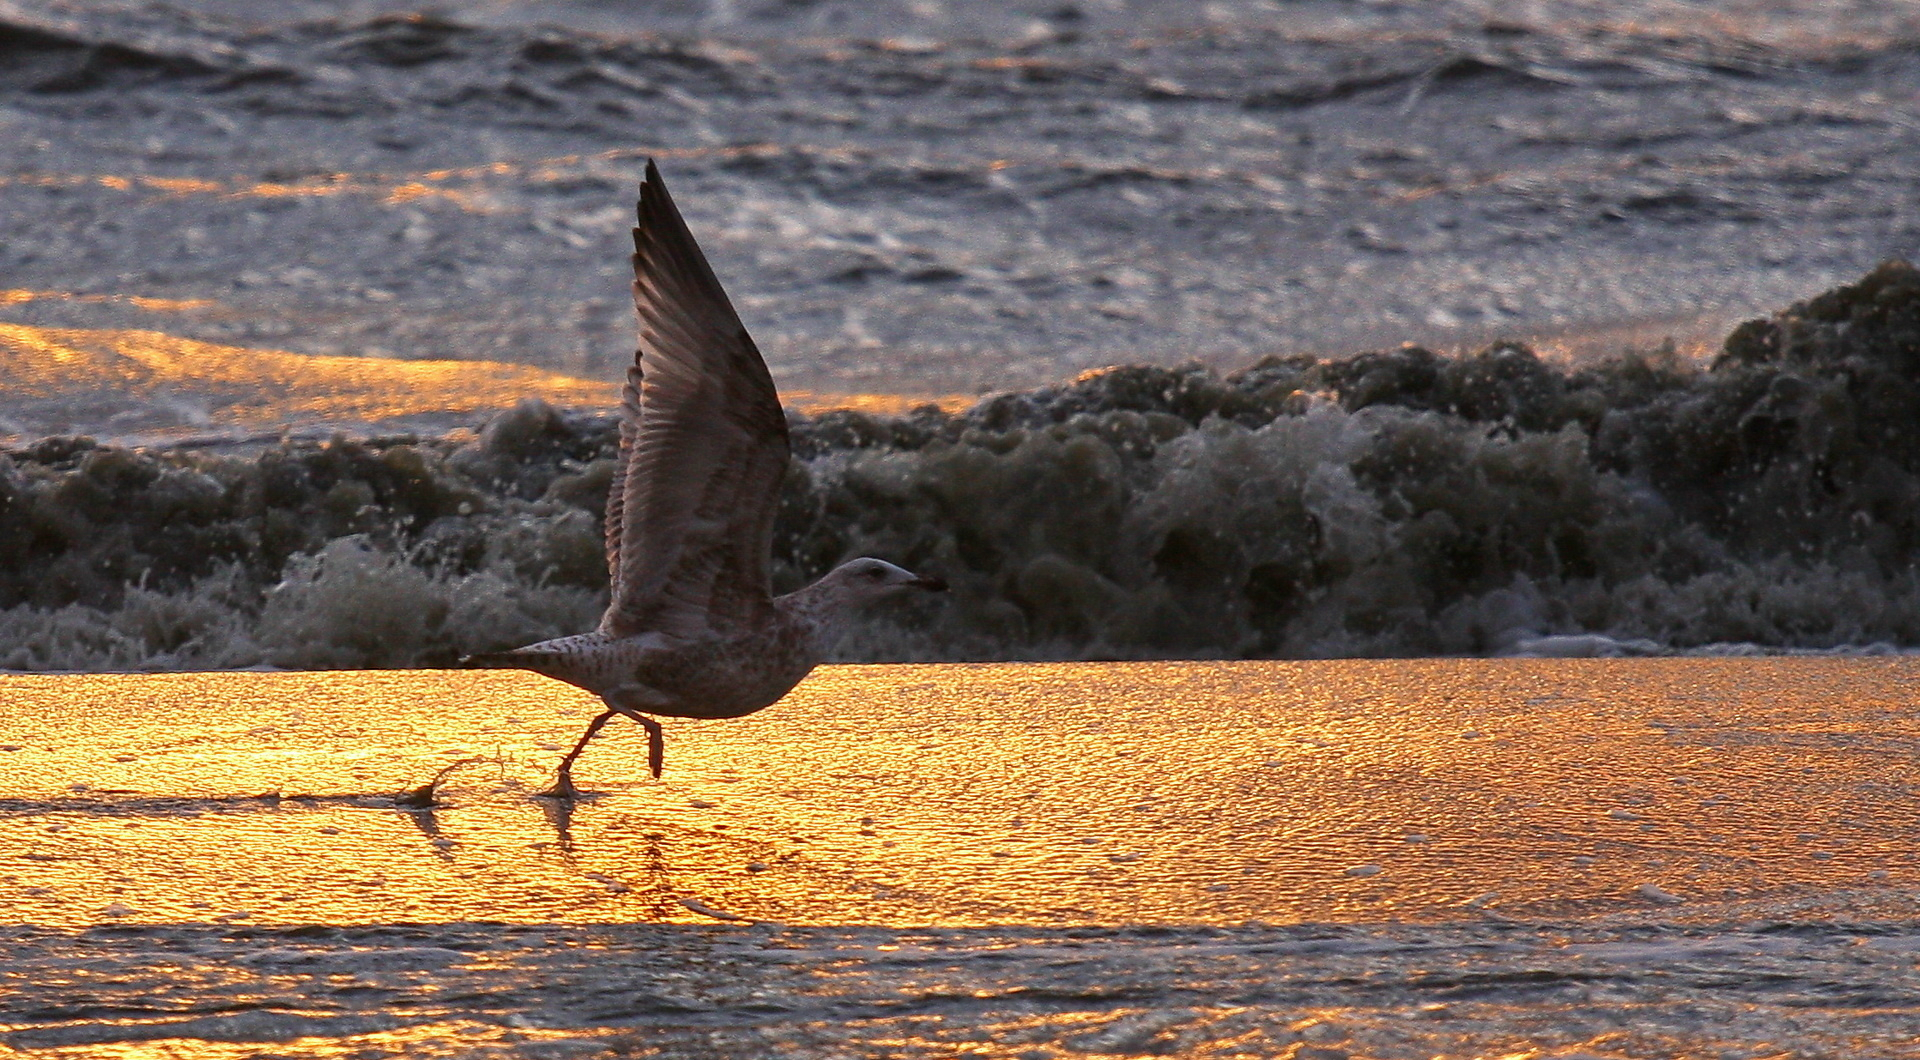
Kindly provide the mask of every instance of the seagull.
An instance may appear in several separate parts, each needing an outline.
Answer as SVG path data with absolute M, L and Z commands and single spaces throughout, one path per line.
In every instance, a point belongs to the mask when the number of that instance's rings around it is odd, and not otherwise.
M 662 775 L 663 729 L 650 715 L 704 719 L 739 718 L 779 701 L 819 663 L 853 610 L 904 590 L 945 591 L 945 582 L 872 557 L 848 560 L 805 589 L 777 597 L 771 593 L 769 567 L 778 489 L 791 457 L 785 417 L 769 370 L 668 193 L 654 161 L 648 160 L 638 205 L 632 290 L 639 323 L 639 347 L 627 372 L 619 412 L 619 452 L 605 511 L 605 543 L 612 598 L 597 630 L 465 659 L 466 666 L 527 669 L 598 695 L 606 707 L 561 761 L 555 782 L 542 796 L 574 799 L 573 764 L 596 734 L 615 716 L 626 716 L 647 730 L 651 774 Z

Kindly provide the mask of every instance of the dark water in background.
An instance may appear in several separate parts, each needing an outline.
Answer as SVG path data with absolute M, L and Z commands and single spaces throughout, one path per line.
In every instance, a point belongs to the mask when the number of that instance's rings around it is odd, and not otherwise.
M 933 394 L 1014 391 L 965 411 L 802 418 L 775 547 L 781 589 L 864 552 L 943 573 L 957 590 L 937 611 L 884 613 L 843 648 L 844 659 L 1856 651 L 1920 644 L 1920 446 L 1920 276 L 1898 268 L 1786 310 L 1913 247 L 1920 13 L 1903 4 L 686 4 L 452 4 L 417 19 L 312 5 L 0 3 L 0 277 L 8 380 L 0 417 L 22 412 L 55 325 L 109 346 L 135 329 L 294 353 L 513 360 L 609 380 L 630 354 L 625 228 L 642 159 L 655 154 L 786 390 Z M 591 626 L 605 585 L 597 538 L 610 426 L 528 405 L 479 432 L 138 454 L 60 441 L 16 447 L 0 473 L 0 665 L 21 668 L 424 665 Z M 292 407 L 275 372 L 223 349 L 222 399 Z M 398 638 L 368 641 L 361 615 L 383 593 L 418 615 Z M 62 430 L 114 435 L 116 419 L 73 403 Z M 1708 370 L 1734 320 L 1771 309 L 1785 314 L 1738 331 Z M 1115 362 L 1134 367 L 1068 385 L 1074 372 Z M 1484 343 L 1529 335 L 1540 353 Z M 1413 338 L 1460 356 L 1398 349 Z
M 6 287 L 216 302 L 163 320 L 127 305 L 41 300 L 9 311 L 23 323 L 140 324 L 192 337 L 305 352 L 513 360 L 608 377 L 630 347 L 622 245 L 641 159 L 656 153 L 784 387 L 971 393 L 1052 383 L 1091 366 L 1195 358 L 1231 368 L 1261 355 L 1573 334 L 1582 348 L 1699 339 L 1914 249 L 1919 15 L 1905 3 L 1330 3 L 443 3 L 419 21 L 382 18 L 394 5 L 185 1 L 174 5 L 10 0 L 0 6 L 0 210 Z

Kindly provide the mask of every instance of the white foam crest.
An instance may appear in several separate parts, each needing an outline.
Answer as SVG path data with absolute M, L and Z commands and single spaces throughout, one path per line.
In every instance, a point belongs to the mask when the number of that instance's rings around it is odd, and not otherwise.
M 404 555 L 376 548 L 363 536 L 335 539 L 317 553 L 290 559 L 283 580 L 268 592 L 263 605 L 249 602 L 229 569 L 172 594 L 131 588 L 116 609 L 71 605 L 53 610 L 24 605 L 0 611 L 0 668 L 30 671 L 127 671 L 227 669 L 265 665 L 290 668 L 345 668 L 450 665 L 459 654 L 549 638 L 592 626 L 604 604 L 604 594 L 525 581 L 493 568 L 455 575 L 418 566 Z
M 449 645 L 461 654 L 507 642 L 530 642 L 589 628 L 597 616 L 596 595 L 583 590 L 512 582 L 489 568 L 465 575 L 445 575 L 413 565 L 405 556 L 374 548 L 363 536 L 330 541 L 320 552 L 290 560 L 282 582 L 268 593 L 258 626 L 270 662 L 286 667 L 321 668 L 413 666 L 444 655 Z

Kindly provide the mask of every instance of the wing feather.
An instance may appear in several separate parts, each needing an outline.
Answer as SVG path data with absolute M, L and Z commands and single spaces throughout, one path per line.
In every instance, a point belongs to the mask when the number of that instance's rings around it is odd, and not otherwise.
M 613 595 L 601 628 L 617 637 L 655 631 L 690 637 L 736 630 L 765 618 L 771 607 L 768 568 L 778 488 L 790 456 L 784 415 L 766 365 L 663 185 L 655 165 L 648 163 L 635 232 L 633 291 L 641 338 L 621 402 L 621 457 L 607 507 L 608 556 Z
M 625 480 L 641 413 L 640 400 L 641 369 L 637 352 L 635 363 L 628 367 L 619 414 L 619 438 L 617 459 L 608 494 L 603 521 L 607 571 L 616 579 L 621 568 L 620 551 L 624 516 Z

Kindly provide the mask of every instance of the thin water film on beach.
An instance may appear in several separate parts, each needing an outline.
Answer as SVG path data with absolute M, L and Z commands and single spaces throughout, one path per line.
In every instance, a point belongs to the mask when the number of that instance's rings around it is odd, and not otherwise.
M 668 722 L 666 773 L 652 781 L 638 727 L 613 726 L 580 760 L 578 780 L 593 795 L 575 804 L 532 797 L 599 704 L 590 696 L 529 675 L 501 672 L 18 676 L 0 681 L 6 776 L 0 809 L 13 914 L 34 923 L 245 921 L 295 923 L 677 921 L 737 918 L 801 923 L 927 925 L 1443 921 L 1481 916 L 1588 917 L 1655 910 L 1670 918 L 1721 919 L 1839 902 L 1859 915 L 1900 913 L 1913 899 L 1910 753 L 1916 707 L 1902 689 L 1919 664 L 1903 659 L 1669 659 L 828 666 L 775 708 L 730 722 Z M 396 799 L 451 766 L 430 806 Z
M 0 930 L 0 1047 L 36 1056 L 821 1056 L 1237 1055 L 1425 1060 L 1433 1056 L 1906 1058 L 1919 1038 L 1912 756 L 1920 731 L 1912 660 L 1775 659 L 1102 664 L 826 667 L 777 707 L 736 722 L 672 724 L 665 778 L 649 779 L 639 731 L 611 729 L 580 764 L 589 797 L 569 805 L 531 797 L 596 703 L 529 675 L 425 673 L 122 675 L 0 678 L 0 888 L 11 916 Z M 401 806 L 394 794 L 456 763 L 432 808 Z

